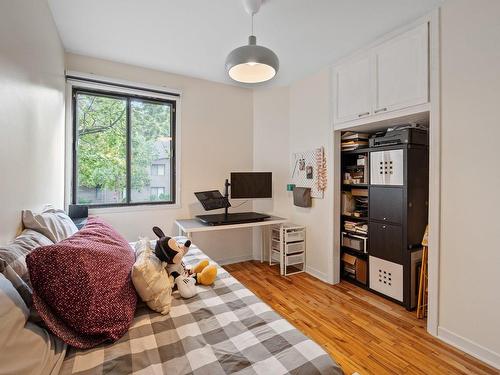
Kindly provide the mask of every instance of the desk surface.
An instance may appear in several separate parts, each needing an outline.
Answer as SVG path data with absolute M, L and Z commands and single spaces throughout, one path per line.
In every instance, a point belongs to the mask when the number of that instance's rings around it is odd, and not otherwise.
M 185 233 L 190 233 L 208 231 L 223 230 L 254 227 L 272 225 L 277 224 L 281 224 L 286 223 L 287 219 L 275 216 L 271 216 L 270 218 L 262 221 L 246 223 L 235 224 L 225 225 L 218 225 L 214 226 L 205 224 L 200 221 L 196 219 L 180 219 L 175 221 L 176 225 Z

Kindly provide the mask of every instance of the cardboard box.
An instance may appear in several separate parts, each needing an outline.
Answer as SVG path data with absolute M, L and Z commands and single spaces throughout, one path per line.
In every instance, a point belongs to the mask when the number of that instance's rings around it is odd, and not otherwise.
M 364 259 L 357 258 L 356 263 L 356 280 L 366 285 L 367 283 L 367 263 Z
M 356 257 L 346 253 L 345 252 L 342 256 L 343 266 L 343 270 L 347 272 L 349 274 L 355 277 L 356 269 L 355 265 L 356 263 Z
M 354 275 L 355 279 L 361 283 L 365 285 L 367 284 L 367 262 L 364 260 L 349 254 L 345 253 L 342 255 L 343 267 L 349 274 Z

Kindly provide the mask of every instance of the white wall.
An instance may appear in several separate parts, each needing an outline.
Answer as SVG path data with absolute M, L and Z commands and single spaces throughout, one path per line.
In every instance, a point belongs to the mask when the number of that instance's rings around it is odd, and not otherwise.
M 273 173 L 273 199 L 254 200 L 254 211 L 270 213 L 282 217 L 289 217 L 292 195 L 286 191 L 286 186 L 289 181 L 287 167 L 289 163 L 289 87 L 278 87 L 265 89 L 256 89 L 253 94 L 254 146 L 254 167 L 256 171 L 268 171 Z M 254 235 L 254 259 L 260 259 L 261 243 L 260 239 L 260 230 L 256 229 Z
M 328 184 L 323 199 L 313 199 L 312 208 L 302 208 L 291 205 L 291 220 L 297 224 L 307 225 L 307 271 L 325 281 L 333 282 L 333 182 L 333 171 L 332 154 L 333 135 L 331 117 L 330 70 L 326 68 L 318 72 L 294 83 L 290 87 L 290 153 L 310 150 L 321 146 L 325 147 L 328 172 Z
M 307 248 L 306 271 L 327 282 L 333 282 L 334 259 L 333 244 L 333 202 L 332 187 L 333 165 L 330 161 L 332 153 L 333 136 L 331 124 L 330 91 L 330 76 L 328 68 L 298 81 L 288 87 L 254 90 L 254 166 L 258 169 L 266 169 L 272 171 L 274 181 L 273 202 L 253 204 L 255 209 L 269 212 L 286 217 L 293 223 L 307 226 Z M 313 199 L 311 208 L 294 207 L 292 194 L 286 191 L 286 184 L 290 182 L 291 153 L 310 150 L 321 146 L 325 147 L 326 156 L 328 161 L 328 184 L 324 199 Z M 255 257 L 260 256 L 260 245 L 255 241 Z
M 20 226 L 20 214 L 22 209 L 41 209 L 46 203 L 62 207 L 64 193 L 64 54 L 60 40 L 46 1 L 28 0 L 2 1 L 0 5 L 0 196 L 0 244 L 12 240 Z
M 498 318 L 500 310 L 500 231 L 498 187 L 500 183 L 500 159 L 499 155 L 500 125 L 499 109 L 500 99 L 500 2 L 496 0 L 483 0 L 479 1 L 458 0 L 445 2 L 441 12 L 442 86 L 442 122 L 441 233 L 439 310 L 439 335 L 451 340 L 469 351 L 483 347 L 479 355 L 500 367 L 500 323 Z
M 194 192 L 213 189 L 223 189 L 224 180 L 229 177 L 230 171 L 251 171 L 253 167 L 253 96 L 251 90 L 173 74 L 77 55 L 66 54 L 66 66 L 68 70 L 95 74 L 107 77 L 154 85 L 161 85 L 182 91 L 180 120 L 181 142 L 180 148 L 181 152 L 181 208 L 171 208 L 164 206 L 149 207 L 139 210 L 120 212 L 111 209 L 106 213 L 100 212 L 99 215 L 109 222 L 129 240 L 135 240 L 138 235 L 153 236 L 151 229 L 155 224 L 163 228 L 165 232 L 178 235 L 173 221 L 178 218 L 189 218 L 204 211 L 194 196 Z M 194 241 L 214 259 L 225 262 L 252 258 L 252 231 L 248 229 L 228 231 L 194 235 Z M 240 208 L 244 210 L 252 210 L 251 201 Z

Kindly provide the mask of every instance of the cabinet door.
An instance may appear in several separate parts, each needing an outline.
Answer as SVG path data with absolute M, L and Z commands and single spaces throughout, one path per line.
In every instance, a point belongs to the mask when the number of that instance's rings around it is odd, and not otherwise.
M 399 36 L 375 48 L 376 93 L 374 113 L 381 113 L 425 103 L 429 101 L 428 86 L 429 77 L 428 60 L 428 24 L 426 23 Z
M 375 222 L 370 221 L 369 226 L 369 255 L 400 264 L 402 264 L 403 259 L 402 236 L 402 227 L 399 225 L 393 225 Z
M 403 267 L 404 266 L 371 256 L 369 258 L 369 276 L 370 288 L 397 300 L 403 302 Z
M 404 183 L 404 155 L 403 150 L 394 150 L 371 152 L 370 155 L 370 183 L 373 185 L 397 185 L 402 186 Z
M 401 224 L 402 223 L 403 207 L 403 188 L 381 187 L 375 187 L 371 186 L 369 193 L 369 209 L 370 219 L 385 222 Z
M 339 123 L 369 116 L 372 110 L 371 60 L 369 53 L 337 67 L 334 69 L 335 113 L 335 122 Z

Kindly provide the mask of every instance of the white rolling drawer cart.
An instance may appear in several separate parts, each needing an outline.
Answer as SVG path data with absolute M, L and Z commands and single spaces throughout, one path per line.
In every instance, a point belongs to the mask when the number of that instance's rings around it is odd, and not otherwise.
M 269 259 L 269 265 L 280 264 L 280 274 L 285 276 L 305 271 L 306 253 L 306 227 L 288 223 L 278 225 L 271 226 L 271 233 Z

